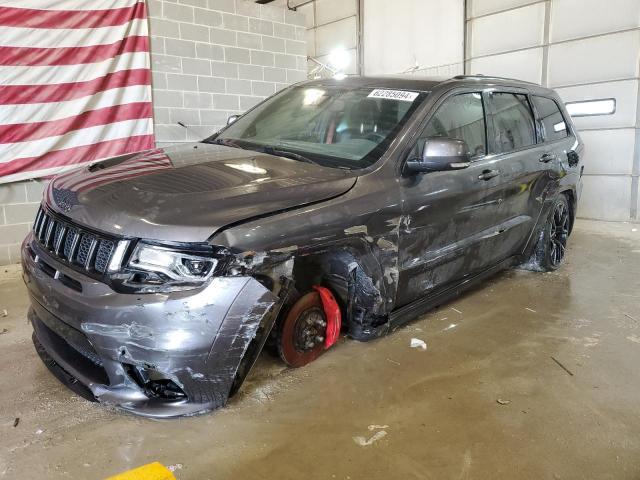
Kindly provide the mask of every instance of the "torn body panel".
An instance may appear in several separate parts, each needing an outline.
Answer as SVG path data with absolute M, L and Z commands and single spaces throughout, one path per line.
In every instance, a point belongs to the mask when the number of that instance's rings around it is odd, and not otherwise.
M 278 305 L 279 298 L 252 277 L 217 277 L 198 292 L 144 295 L 132 303 L 130 295 L 118 294 L 102 283 L 83 279 L 72 270 L 59 267 L 62 274 L 78 279 L 82 284 L 82 292 L 71 294 L 69 289 L 37 267 L 37 262 L 48 262 L 46 252 L 36 251 L 36 258 L 26 251 L 23 258 L 24 276 L 32 301 L 30 317 L 39 343 L 43 345 L 58 366 L 88 388 L 97 400 L 144 416 L 165 417 L 198 413 L 220 407 L 227 402 L 240 362 L 264 319 L 268 320 L 264 335 L 268 334 L 274 306 Z

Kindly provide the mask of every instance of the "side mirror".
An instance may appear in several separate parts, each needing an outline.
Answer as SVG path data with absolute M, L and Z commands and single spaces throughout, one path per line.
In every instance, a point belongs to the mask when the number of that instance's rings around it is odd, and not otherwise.
M 470 164 L 470 157 L 467 145 L 463 140 L 447 138 L 433 138 L 426 140 L 421 158 L 410 158 L 405 164 L 404 170 L 405 174 L 411 174 L 462 169 L 467 168 Z
M 228 117 L 227 121 L 227 125 L 229 125 L 235 122 L 235 121 L 241 116 L 236 114 L 237 115 L 232 115 Z

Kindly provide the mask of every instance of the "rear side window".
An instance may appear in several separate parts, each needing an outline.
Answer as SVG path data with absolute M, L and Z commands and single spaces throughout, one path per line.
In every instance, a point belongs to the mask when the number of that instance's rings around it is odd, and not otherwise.
M 536 140 L 533 116 L 526 95 L 522 94 L 504 93 L 495 92 L 490 95 L 493 110 L 494 136 L 494 144 L 496 149 L 496 153 L 503 153 L 534 145 Z
M 425 142 L 429 138 L 443 137 L 465 141 L 471 158 L 486 155 L 486 137 L 483 102 L 481 93 L 465 93 L 451 96 L 443 102 L 426 126 L 417 143 L 416 151 L 412 152 L 415 156 L 420 156 Z
M 538 129 L 543 141 L 551 141 L 566 138 L 568 135 L 566 124 L 558 106 L 554 100 L 544 97 L 536 96 L 532 96 L 532 100 L 536 110 L 538 118 L 537 119 Z

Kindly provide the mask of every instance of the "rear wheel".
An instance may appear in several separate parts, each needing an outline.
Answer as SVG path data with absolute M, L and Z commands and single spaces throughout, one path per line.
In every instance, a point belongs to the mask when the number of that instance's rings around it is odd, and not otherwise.
M 277 343 L 279 355 L 286 364 L 292 367 L 301 367 L 311 362 L 320 356 L 324 350 L 324 337 L 326 333 L 327 322 L 320 295 L 314 291 L 304 295 L 295 302 L 287 313 L 278 331 L 278 338 Z
M 552 271 L 557 269 L 564 261 L 571 223 L 571 214 L 566 196 L 561 194 L 556 201 L 552 211 L 544 227 L 535 249 L 534 256 L 535 263 L 539 266 L 542 271 Z

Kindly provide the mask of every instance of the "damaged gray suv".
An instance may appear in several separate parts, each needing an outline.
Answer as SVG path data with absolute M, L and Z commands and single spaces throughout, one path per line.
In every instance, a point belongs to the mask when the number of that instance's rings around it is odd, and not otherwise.
M 583 146 L 559 97 L 553 91 L 520 81 L 478 76 L 438 81 L 401 78 L 353 78 L 310 81 L 290 87 L 272 96 L 202 142 L 126 155 L 102 161 L 59 175 L 50 182 L 31 232 L 22 245 L 23 274 L 30 295 L 34 345 L 44 362 L 59 379 L 83 396 L 145 416 L 164 417 L 193 414 L 221 407 L 238 389 L 264 346 L 278 353 L 289 366 L 303 366 L 334 344 L 340 332 L 361 341 L 377 338 L 499 270 L 519 263 L 540 271 L 556 270 L 563 260 L 579 197 Z

